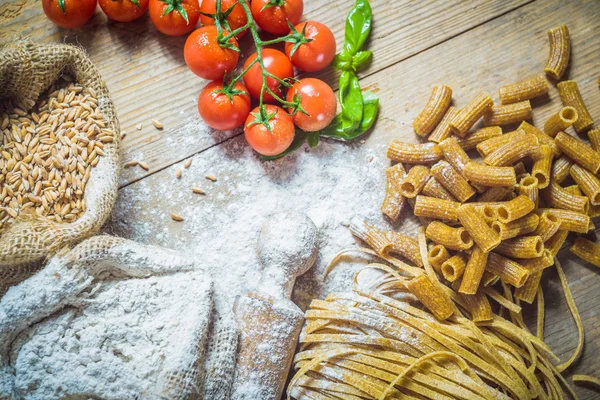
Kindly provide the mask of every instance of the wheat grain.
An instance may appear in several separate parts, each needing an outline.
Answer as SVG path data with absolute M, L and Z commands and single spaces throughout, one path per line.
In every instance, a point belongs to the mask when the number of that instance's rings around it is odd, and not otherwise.
M 184 164 L 184 168 L 186 169 L 190 167 L 192 163 L 192 159 L 188 159 Z
M 182 173 L 181 169 L 177 169 L 176 172 L 176 178 L 179 178 L 177 179 L 181 178 L 182 174 Z
M 153 118 L 152 123 L 155 127 L 157 129 L 162 130 L 163 128 L 163 124 L 158 120 L 154 119 Z
M 204 195 L 207 193 L 201 189 L 197 187 L 193 187 L 192 190 L 192 192 L 196 194 Z
M 126 162 L 124 165 L 125 168 L 132 167 L 138 165 L 138 161 L 128 161 L 130 162 Z
M 183 218 L 179 215 L 174 213 L 170 213 L 171 218 L 175 221 L 181 222 L 182 220 L 183 222 Z
M 207 179 L 213 182 L 216 182 L 217 180 L 216 176 L 212 175 L 207 175 L 206 178 Z
M 147 171 L 149 170 L 149 165 L 145 162 L 140 161 L 139 163 L 138 163 L 140 167 Z

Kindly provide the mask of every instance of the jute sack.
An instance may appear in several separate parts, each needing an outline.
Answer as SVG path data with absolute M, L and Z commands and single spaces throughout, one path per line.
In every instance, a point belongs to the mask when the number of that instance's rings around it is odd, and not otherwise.
M 84 195 L 87 206 L 84 214 L 73 223 L 59 223 L 29 216 L 20 217 L 0 233 L 0 298 L 8 287 L 25 279 L 37 268 L 39 261 L 66 245 L 87 237 L 98 231 L 107 218 L 116 200 L 120 167 L 119 157 L 120 145 L 120 130 L 114 107 L 105 83 L 83 49 L 71 45 L 59 44 L 53 45 L 39 44 L 26 40 L 17 40 L 0 50 L 0 99 L 9 99 L 29 111 L 43 92 L 55 81 L 61 73 L 69 73 L 79 85 L 91 88 L 97 93 L 98 102 L 107 126 L 115 132 L 115 141 L 104 146 L 105 155 L 92 170 Z

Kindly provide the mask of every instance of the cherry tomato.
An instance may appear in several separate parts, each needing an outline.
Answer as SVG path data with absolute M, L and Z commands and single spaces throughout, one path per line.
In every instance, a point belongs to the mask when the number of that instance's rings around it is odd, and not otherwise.
M 237 93 L 231 94 L 231 100 L 223 91 L 223 84 L 219 81 L 214 81 L 207 84 L 200 93 L 198 101 L 198 110 L 203 120 L 211 127 L 218 130 L 230 130 L 236 128 L 244 123 L 250 112 L 251 106 L 251 101 L 250 96 L 246 93 Z M 236 91 L 247 92 L 246 87 L 237 81 L 232 88 Z
M 313 78 L 304 78 L 294 84 L 287 93 L 287 102 L 293 102 L 295 96 L 300 96 L 300 106 L 309 114 L 307 115 L 298 110 L 292 118 L 295 125 L 304 131 L 311 132 L 322 130 L 331 123 L 336 114 L 337 99 L 331 87 L 321 80 Z
M 294 43 L 286 42 L 285 49 L 286 54 L 291 60 L 293 65 L 302 70 L 310 72 L 318 71 L 329 65 L 335 57 L 336 47 L 336 43 L 335 38 L 332 32 L 327 26 L 316 21 L 306 21 L 295 26 L 296 31 L 300 33 L 305 29 L 305 33 L 304 37 L 311 41 L 301 44 L 294 52 L 290 58 L 290 53 L 294 47 Z
M 138 18 L 144 14 L 148 8 L 149 0 L 99 0 L 99 4 L 103 11 L 110 19 L 121 22 L 129 22 Z
M 62 28 L 77 28 L 82 26 L 90 20 L 94 13 L 96 8 L 97 0 L 42 0 L 42 4 L 44 12 L 51 21 Z M 60 7 L 62 3 L 64 7 Z
M 256 120 L 256 115 L 260 115 L 260 107 L 255 108 L 246 120 L 244 132 L 246 140 L 253 149 L 262 155 L 269 156 L 278 155 L 287 149 L 291 144 L 294 138 L 295 130 L 291 117 L 280 107 L 273 105 L 266 105 L 266 110 L 267 114 L 276 113 L 268 122 L 271 132 L 265 125 L 261 123 L 250 124 Z
M 290 78 L 294 76 L 293 67 L 289 59 L 281 52 L 274 49 L 264 48 L 261 53 L 264 65 L 266 70 L 281 79 Z M 263 75 L 260 66 L 257 61 L 244 75 L 244 82 L 250 94 L 259 100 L 262 84 Z M 282 97 L 282 91 L 280 82 L 268 76 L 267 81 L 267 85 L 277 96 Z M 246 61 L 244 65 L 245 70 L 256 58 L 258 53 L 253 53 Z M 266 102 L 274 102 L 275 100 L 266 90 L 262 98 Z
M 242 6 L 235 0 L 221 0 L 221 12 L 223 13 L 229 9 L 235 2 L 236 4 L 227 19 L 231 31 L 232 31 L 243 26 L 248 22 L 246 14 Z M 203 0 L 200 9 L 200 13 L 212 14 L 216 14 L 216 0 Z M 202 14 L 200 16 L 200 20 L 203 25 L 214 25 L 214 19 Z M 235 35 L 238 39 L 244 36 L 248 32 L 245 30 Z
M 229 48 L 222 48 L 217 41 L 217 36 L 218 32 L 216 26 L 211 25 L 199 28 L 189 35 L 184 46 L 184 55 L 185 61 L 192 72 L 205 79 L 212 80 L 218 80 L 223 78 L 225 74 L 234 70 L 237 64 L 239 57 L 239 52 Z M 234 36 L 227 42 L 237 47 L 238 44 Z M 228 34 L 228 31 L 223 31 L 224 36 Z
M 149 5 L 149 14 L 152 21 L 156 28 L 161 32 L 170 36 L 179 36 L 191 32 L 195 27 L 198 21 L 199 17 L 198 5 L 197 0 L 150 0 Z M 175 8 L 163 17 L 163 13 L 171 6 Z M 187 17 L 187 21 L 183 15 L 184 13 Z
M 278 5 L 269 5 L 273 0 L 252 0 L 251 5 L 251 11 L 256 23 L 264 30 L 271 33 L 279 35 L 286 35 L 290 30 L 287 21 L 289 20 L 292 25 L 296 25 L 301 19 L 303 11 L 303 0 L 275 0 Z

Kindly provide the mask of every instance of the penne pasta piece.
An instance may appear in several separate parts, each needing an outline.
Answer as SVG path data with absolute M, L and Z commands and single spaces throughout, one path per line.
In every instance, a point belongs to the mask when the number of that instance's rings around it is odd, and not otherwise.
M 423 262 L 421 258 L 419 247 L 417 240 L 409 236 L 393 231 L 387 231 L 386 234 L 392 245 L 392 246 L 389 252 L 400 255 L 411 262 L 418 267 L 423 267 Z
M 405 197 L 400 194 L 400 187 L 401 183 L 406 173 L 403 164 L 399 163 L 386 169 L 386 193 L 381 208 L 381 212 L 395 222 L 400 215 L 406 201 Z
M 578 118 L 577 110 L 575 108 L 568 106 L 562 108 L 559 112 L 551 116 L 546 122 L 544 126 L 544 131 L 547 135 L 551 137 L 555 137 L 558 132 L 565 130 L 576 122 Z
M 590 142 L 590 144 L 593 150 L 598 151 L 600 150 L 600 126 L 598 126 L 588 131 L 588 138 Z
M 570 174 L 570 170 L 572 165 L 574 165 L 573 161 L 568 157 L 566 155 L 562 155 L 554 162 L 551 171 L 551 179 L 560 185 Z
M 596 266 L 596 267 L 600 267 L 600 245 L 581 237 L 577 237 L 574 241 L 569 248 L 571 252 L 584 260 Z
M 380 255 L 387 256 L 393 247 L 393 245 L 391 241 L 386 234 L 386 233 L 376 228 L 365 221 L 364 222 L 364 232 L 361 237 L 374 250 Z M 353 232 L 354 234 L 358 236 L 358 232 L 361 229 L 354 229 L 357 233 Z
M 486 266 L 486 270 L 498 276 L 501 281 L 517 288 L 523 286 L 530 274 L 529 271 L 516 262 L 493 252 L 488 255 L 488 261 Z
M 461 204 L 457 202 L 419 195 L 418 195 L 415 202 L 414 211 L 415 216 L 442 220 L 450 222 L 454 222 L 458 221 L 458 210 Z
M 474 202 L 468 204 L 472 205 L 478 211 L 488 225 L 492 223 L 497 220 L 497 204 L 487 203 Z
M 516 176 L 514 168 L 510 166 L 503 167 L 491 166 L 471 161 L 465 166 L 464 175 L 467 180 L 473 183 L 488 187 L 497 186 L 505 187 L 515 185 L 516 183 Z
M 582 196 L 570 193 L 564 189 L 554 181 L 551 181 L 549 186 L 542 191 L 542 197 L 548 207 L 552 207 L 560 209 L 576 211 L 585 214 L 587 214 L 589 210 L 589 200 L 586 196 Z
M 489 108 L 484 115 L 484 122 L 486 126 L 490 126 L 495 125 L 500 126 L 512 124 L 526 120 L 531 119 L 532 115 L 532 108 L 529 100 L 503 105 L 495 105 Z
M 556 137 L 555 141 L 561 151 L 562 151 L 573 161 L 594 174 L 597 174 L 600 169 L 600 153 L 596 152 L 589 146 L 583 142 L 563 132 L 559 132 Z
M 427 227 L 425 232 L 427 238 L 437 244 L 440 244 L 449 249 L 456 250 L 465 250 L 470 249 L 473 245 L 473 240 L 468 232 L 462 227 L 453 228 L 439 221 L 432 221 Z
M 451 128 L 455 134 L 463 138 L 471 128 L 485 113 L 489 108 L 493 106 L 493 101 L 487 92 L 482 92 L 469 102 L 464 108 L 460 109 L 453 119 L 449 123 Z
M 541 208 L 537 210 L 538 213 L 542 213 L 546 211 L 552 214 L 559 219 L 561 223 L 559 233 L 561 230 L 581 233 L 587 233 L 590 223 L 590 217 L 586 214 L 570 210 L 561 209 L 553 208 Z
M 561 26 L 553 28 L 548 31 L 548 35 L 550 44 L 550 52 L 544 71 L 549 75 L 558 81 L 562 77 L 569 63 L 571 45 L 569 31 L 566 25 L 561 25 Z
M 453 282 L 460 278 L 463 275 L 467 261 L 465 256 L 461 253 L 458 253 L 447 260 L 443 263 L 441 268 L 442 274 L 447 281 Z
M 553 138 L 549 136 L 539 129 L 525 121 L 523 121 L 518 128 L 522 130 L 526 133 L 535 135 L 537 137 L 540 144 L 544 144 L 550 147 L 557 158 L 561 155 L 561 151 L 558 147 Z
M 516 298 L 529 304 L 532 304 L 537 294 L 541 279 L 542 273 L 544 271 L 540 271 L 531 274 L 528 278 L 525 284 L 515 290 L 514 295 Z
M 491 321 L 494 317 L 493 311 L 486 295 L 483 291 L 479 291 L 474 294 L 461 294 L 460 298 L 463 302 L 466 309 L 471 314 L 471 318 L 475 323 L 480 322 Z
M 524 259 L 520 259 L 516 260 L 519 264 L 525 268 L 532 274 L 554 265 L 554 258 L 551 253 L 549 249 L 543 248 L 542 256 L 535 258 Z
M 483 142 L 494 137 L 502 136 L 502 129 L 498 126 L 488 126 L 480 129 L 472 133 L 467 134 L 464 138 L 457 136 L 452 136 L 463 150 L 468 151 L 475 149 L 478 144 Z
M 431 175 L 435 177 L 438 182 L 456 198 L 459 202 L 465 202 L 476 193 L 475 189 L 446 161 L 440 161 L 431 167 Z
M 503 240 L 496 248 L 494 251 L 497 253 L 507 257 L 516 258 L 528 259 L 540 257 L 543 255 L 544 245 L 541 236 L 521 236 L 510 239 Z
M 487 263 L 488 253 L 482 251 L 480 247 L 474 246 L 464 271 L 461 284 L 458 290 L 460 293 L 469 294 L 475 294 L 478 289 L 484 273 Z
M 494 221 L 491 226 L 492 229 L 500 235 L 501 240 L 504 240 L 514 238 L 518 236 L 525 235 L 534 232 L 539 224 L 539 219 L 538 215 L 534 213 L 531 213 L 519 219 L 507 223 L 503 223 L 499 221 Z
M 496 275 L 486 270 L 483 274 L 481 281 L 486 288 L 494 285 L 499 281 L 499 277 Z
M 581 133 L 591 128 L 594 122 L 582 98 L 576 81 L 570 80 L 558 83 L 557 86 L 562 101 L 565 106 L 570 106 L 575 108 L 578 117 L 572 125 L 577 133 Z
M 485 220 L 473 206 L 468 204 L 462 204 L 458 210 L 458 219 L 463 226 L 470 234 L 476 244 L 485 252 L 489 252 L 500 244 L 500 236 L 486 224 Z
M 442 159 L 443 153 L 437 144 L 432 143 L 414 144 L 401 142 L 397 140 L 393 140 L 388 147 L 387 152 L 387 157 L 394 161 L 412 164 L 427 164 L 436 162 Z
M 400 194 L 408 198 L 413 198 L 417 196 L 421 191 L 427 182 L 430 176 L 428 168 L 420 165 L 416 165 L 411 168 L 402 181 L 400 185 Z
M 538 179 L 528 174 L 522 177 L 517 187 L 517 193 L 520 195 L 524 195 L 531 199 L 534 203 L 536 209 L 539 204 L 539 187 Z
M 539 221 L 537 227 L 532 231 L 532 235 L 541 237 L 542 241 L 546 242 L 551 237 L 559 230 L 561 225 L 561 221 L 553 214 L 547 211 L 543 211 L 539 216 Z
M 515 198 L 509 201 L 502 203 L 498 208 L 498 218 L 500 222 L 507 223 L 516 220 L 525 216 L 535 209 L 535 204 L 528 196 L 520 195 Z
M 453 195 L 445 189 L 435 178 L 436 177 L 431 176 L 423 188 L 421 192 L 424 196 L 434 197 L 447 200 L 456 201 Z
M 453 137 L 449 137 L 441 142 L 439 144 L 444 154 L 444 158 L 457 172 L 463 176 L 463 178 L 467 179 L 464 174 L 464 170 L 467 163 L 471 161 L 469 157 L 466 153 Z M 482 192 L 487 189 L 477 184 L 472 185 L 478 192 Z
M 411 198 L 406 200 L 409 203 L 413 210 L 413 215 L 414 213 L 416 217 L 417 216 L 422 226 L 427 226 L 431 221 L 432 223 L 433 219 L 421 216 L 416 215 L 414 209 L 415 211 L 416 202 L 416 198 Z
M 440 284 L 434 284 L 425 273 L 405 282 L 405 284 L 408 290 L 440 320 L 445 320 L 454 314 L 454 306 L 451 299 L 448 296 L 442 289 Z
M 436 85 L 433 88 L 430 98 L 422 111 L 413 122 L 413 128 L 418 135 L 423 137 L 429 135 L 442 119 L 447 110 L 450 105 L 452 97 L 452 90 L 450 87 L 443 85 Z
M 441 274 L 441 267 L 443 263 L 451 257 L 451 255 L 446 248 L 442 245 L 437 244 L 431 247 L 428 253 L 428 260 L 431 265 L 435 271 Z
M 508 143 L 513 142 L 518 136 L 526 133 L 523 129 L 519 129 L 497 136 L 491 138 L 478 144 L 476 148 L 480 155 L 484 157 L 492 152 L 497 149 Z
M 581 190 L 587 197 L 592 205 L 600 205 L 600 180 L 586 169 L 582 168 L 578 165 L 573 165 L 570 170 L 570 174 L 573 179 Z
M 511 142 L 503 145 L 487 155 L 484 159 L 484 164 L 495 166 L 509 166 L 514 164 L 526 157 L 535 155 L 539 150 L 539 141 L 536 136 L 529 134 L 522 134 L 524 135 L 519 135 Z
M 515 173 L 518 180 L 522 179 L 525 175 L 529 175 L 527 171 L 523 162 L 521 161 L 514 165 Z
M 547 94 L 549 90 L 548 82 L 543 74 L 541 74 L 533 78 L 500 87 L 499 90 L 499 96 L 502 104 L 509 104 L 532 99 Z
M 491 187 L 478 197 L 477 202 L 489 202 L 502 201 L 507 199 L 514 191 L 514 187 Z
M 431 134 L 428 139 L 431 142 L 438 143 L 442 141 L 448 137 L 452 134 L 452 130 L 449 123 L 454 117 L 458 113 L 458 109 L 454 106 L 450 106 L 447 110 L 442 119 L 437 125 Z
M 534 164 L 532 168 L 532 173 L 533 177 L 537 178 L 539 189 L 545 189 L 549 184 L 550 180 L 552 163 L 553 159 L 553 154 L 552 149 L 548 146 L 543 144 L 539 146 L 539 151 L 534 157 Z
M 544 246 L 550 253 L 551 257 L 556 257 L 562 246 L 566 240 L 569 233 L 569 230 L 560 230 L 551 237 L 551 238 L 544 242 Z

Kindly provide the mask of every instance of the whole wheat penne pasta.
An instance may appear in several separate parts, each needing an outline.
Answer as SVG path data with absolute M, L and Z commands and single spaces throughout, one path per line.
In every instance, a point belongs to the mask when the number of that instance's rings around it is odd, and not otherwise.
M 369 224 L 365 221 L 364 223 L 366 228 L 365 240 L 369 246 L 379 254 L 386 256 L 390 252 L 393 247 L 393 244 L 384 231 L 380 230 Z
M 543 74 L 538 75 L 538 76 L 511 84 L 503 86 L 499 88 L 499 96 L 502 104 L 509 104 L 532 99 L 547 94 L 549 90 L 548 82 Z
M 517 187 L 517 193 L 520 195 L 524 195 L 531 199 L 534 203 L 536 209 L 539 204 L 539 186 L 538 179 L 528 174 L 527 174 L 521 178 Z
M 517 179 L 518 180 L 522 179 L 525 175 L 529 175 L 523 162 L 521 161 L 520 161 L 513 166 L 515 170 L 515 172 Z
M 574 164 L 570 170 L 570 174 L 579 187 L 583 192 L 589 199 L 592 205 L 600 205 L 600 180 L 586 169 L 582 168 L 578 165 Z
M 443 263 L 441 268 L 442 274 L 447 281 L 454 282 L 463 275 L 467 262 L 466 258 L 463 253 L 458 253 L 447 260 Z
M 419 220 L 422 226 L 427 226 L 431 221 L 432 223 L 433 219 L 426 217 L 417 215 L 415 212 L 416 204 L 416 198 L 407 198 L 407 202 L 411 207 L 413 210 L 413 214 L 415 214 Z
M 542 241 L 546 242 L 551 237 L 559 230 L 561 225 L 561 221 L 553 214 L 547 211 L 544 211 L 539 216 L 539 221 L 537 226 L 534 231 L 531 231 L 532 235 L 541 237 Z M 534 213 L 530 215 L 535 215 Z
M 559 230 L 549 239 L 544 243 L 544 247 L 549 251 L 552 257 L 557 257 L 556 256 L 562 247 L 566 240 L 568 236 L 569 232 L 568 230 Z
M 466 179 L 464 172 L 465 167 L 467 163 L 471 161 L 469 157 L 466 153 L 453 137 L 449 137 L 441 142 L 439 144 L 444 154 L 444 159 L 460 174 Z M 486 188 L 476 184 L 471 186 L 475 189 L 480 193 L 486 190 Z
M 564 190 L 569 193 L 572 194 L 581 196 L 583 194 L 581 190 L 577 184 L 573 184 L 575 185 L 571 185 L 563 187 Z
M 514 258 L 521 258 L 525 259 L 541 257 L 544 249 L 544 245 L 540 236 L 521 236 L 504 240 L 496 247 L 495 252 L 504 256 Z
M 449 123 L 459 111 L 456 107 L 450 106 L 445 113 L 441 121 L 437 125 L 433 131 L 429 136 L 428 141 L 438 143 L 442 141 L 448 137 L 452 134 L 452 130 Z
M 488 225 L 497 220 L 497 209 L 498 205 L 493 203 L 484 203 L 474 202 L 468 204 L 472 205 L 478 211 Z
M 561 223 L 559 232 L 561 230 L 574 232 L 581 233 L 586 233 L 588 230 L 590 222 L 590 217 L 586 214 L 579 212 L 570 210 L 554 208 L 541 208 L 536 211 L 540 213 L 547 211 L 552 214 L 559 219 Z
M 413 128 L 418 135 L 423 137 L 429 135 L 442 119 L 451 102 L 452 96 L 452 90 L 450 87 L 443 85 L 437 85 L 433 87 L 432 92 L 428 101 L 424 108 L 414 121 L 413 124 Z
M 445 189 L 435 178 L 436 177 L 431 176 L 423 188 L 421 192 L 424 196 L 434 197 L 447 200 L 456 201 L 453 195 Z
M 517 288 L 523 286 L 530 274 L 529 271 L 516 262 L 493 252 L 488 255 L 488 261 L 486 266 L 486 270 L 496 275 L 505 283 Z
M 538 153 L 534 157 L 534 164 L 532 168 L 532 176 L 536 178 L 540 189 L 546 188 L 549 184 L 550 180 L 552 163 L 553 159 L 553 153 L 550 147 L 545 144 L 540 145 Z
M 491 187 L 478 197 L 477 202 L 489 202 L 502 201 L 507 199 L 514 191 L 514 187 Z
M 600 153 L 595 151 L 589 146 L 583 142 L 563 132 L 559 132 L 555 138 L 555 141 L 561 151 L 562 151 L 573 161 L 594 174 L 597 174 L 600 169 Z
M 594 122 L 582 98 L 576 81 L 570 80 L 558 83 L 557 86 L 562 101 L 564 105 L 573 107 L 577 112 L 578 117 L 573 124 L 573 126 L 577 133 L 581 133 L 591 128 Z
M 417 196 L 421 191 L 427 182 L 430 176 L 428 168 L 424 166 L 420 165 L 416 165 L 411 168 L 402 181 L 400 185 L 400 193 L 404 196 L 408 198 L 413 198 Z
M 508 143 L 512 142 L 520 135 L 525 134 L 525 131 L 521 129 L 516 130 L 497 136 L 491 138 L 478 144 L 476 148 L 479 154 L 483 157 L 491 153 L 497 149 Z
M 542 191 L 542 196 L 547 206 L 566 210 L 570 210 L 586 214 L 589 210 L 589 200 L 586 196 L 582 196 L 570 193 L 564 189 L 554 181 L 551 181 L 549 186 Z
M 560 184 L 570 175 L 570 171 L 571 167 L 574 163 L 568 156 L 562 155 L 554 162 L 551 171 L 551 179 L 557 183 Z
M 456 227 L 458 228 L 451 227 L 439 221 L 433 221 L 426 227 L 426 237 L 435 243 L 440 244 L 449 249 L 456 250 L 467 250 L 473 246 L 473 240 L 468 232 L 462 227 Z
M 518 129 L 522 130 L 526 133 L 535 135 L 537 137 L 540 144 L 544 144 L 550 147 L 556 157 L 559 157 L 562 153 L 555 142 L 552 137 L 549 136 L 539 129 L 525 121 L 524 121 L 519 125 Z
M 478 144 L 483 142 L 494 137 L 502 136 L 502 129 L 498 126 L 487 126 L 489 127 L 484 127 L 474 132 L 468 134 L 463 138 L 456 136 L 452 136 L 463 149 L 463 150 L 468 151 L 475 149 Z
M 471 319 L 475 322 L 480 322 L 491 321 L 494 317 L 493 311 L 485 293 L 483 291 L 479 291 L 474 294 L 461 294 L 460 299 L 464 304 L 464 306 L 471 315 Z
M 399 163 L 386 169 L 386 190 L 384 200 L 381 207 L 382 213 L 390 218 L 394 222 L 398 219 L 406 201 L 405 197 L 401 195 L 400 188 L 401 183 L 406 173 L 403 164 Z
M 503 105 L 495 105 L 489 108 L 487 112 L 484 115 L 484 122 L 486 126 L 490 126 L 495 125 L 500 126 L 512 124 L 532 118 L 532 108 L 529 100 Z
M 482 277 L 481 282 L 484 286 L 486 288 L 494 285 L 499 281 L 499 277 L 495 274 L 489 271 L 485 270 Z
M 514 294 L 516 298 L 529 304 L 532 304 L 537 294 L 541 279 L 542 273 L 544 271 L 540 271 L 531 274 L 527 279 L 526 283 L 515 290 Z
M 519 219 L 507 223 L 503 223 L 499 221 L 494 221 L 490 227 L 500 235 L 501 240 L 505 240 L 528 234 L 534 232 L 539 224 L 539 219 L 538 215 L 534 213 L 531 213 Z
M 590 144 L 593 149 L 593 150 L 598 151 L 600 150 L 600 126 L 598 126 L 588 131 L 588 138 L 590 142 Z
M 600 245 L 581 237 L 577 237 L 574 241 L 569 248 L 571 252 L 584 260 L 596 266 L 596 267 L 600 267 Z
M 460 206 L 460 203 L 426 196 L 418 195 L 415 202 L 414 211 L 415 216 L 442 220 L 450 222 L 454 222 L 458 221 L 458 210 Z
M 454 306 L 452 301 L 439 285 L 434 284 L 425 273 L 406 282 L 405 284 L 408 290 L 424 304 L 439 320 L 444 320 L 450 317 L 454 312 Z
M 489 108 L 493 106 L 493 101 L 488 93 L 482 92 L 473 99 L 463 108 L 459 110 L 459 111 L 450 122 L 450 125 L 454 133 L 463 138 L 471 128 L 485 113 Z
M 437 181 L 453 195 L 457 199 L 461 202 L 465 202 L 476 193 L 475 189 L 446 161 L 440 161 L 431 167 L 431 175 L 435 177 Z
M 386 234 L 389 240 L 393 244 L 389 252 L 399 255 L 403 257 L 419 267 L 423 267 L 423 262 L 421 258 L 419 247 L 417 240 L 409 236 L 393 231 L 387 231 Z
M 553 265 L 554 263 L 554 258 L 551 253 L 549 249 L 543 248 L 542 256 L 534 258 L 524 259 L 518 259 L 514 261 L 518 262 L 522 266 L 528 270 L 532 274 L 538 272 Z
M 458 291 L 465 294 L 473 294 L 477 292 L 487 263 L 488 253 L 482 251 L 479 246 L 475 245 L 468 260 L 462 277 L 462 281 Z
M 566 106 L 553 115 L 545 122 L 544 127 L 544 131 L 547 135 L 551 137 L 555 137 L 558 132 L 565 130 L 576 122 L 578 118 L 577 110 L 574 107 Z
M 536 154 L 539 150 L 539 142 L 536 136 L 528 134 L 519 135 L 511 142 L 503 145 L 489 154 L 484 159 L 484 163 L 488 165 L 499 166 L 509 166 L 516 163 L 526 157 Z
M 451 255 L 446 248 L 442 245 L 438 244 L 433 246 L 429 249 L 428 258 L 429 262 L 436 272 L 441 273 L 441 267 L 444 262 L 451 257 Z
M 516 176 L 514 168 L 510 166 L 503 167 L 486 165 L 472 161 L 470 161 L 466 166 L 464 170 L 464 175 L 467 180 L 473 183 L 488 187 L 497 186 L 505 187 L 517 184 L 516 183 Z
M 397 140 L 393 140 L 388 147 L 387 152 L 387 157 L 394 161 L 412 164 L 427 164 L 436 162 L 442 159 L 443 153 L 437 144 L 433 143 L 414 144 L 401 142 Z
M 553 28 L 548 31 L 548 35 L 550 44 L 550 52 L 544 71 L 553 78 L 559 80 L 564 73 L 568 65 L 570 56 L 570 47 L 571 47 L 569 31 L 565 24 L 557 27 Z
M 520 195 L 509 201 L 502 203 L 498 208 L 498 218 L 501 222 L 506 223 L 516 220 L 525 216 L 535 209 L 535 204 L 528 196 Z
M 474 241 L 484 252 L 489 252 L 500 244 L 500 236 L 487 225 L 481 214 L 476 211 L 474 207 L 468 204 L 462 204 L 458 210 L 458 219 L 463 226 L 470 234 Z

